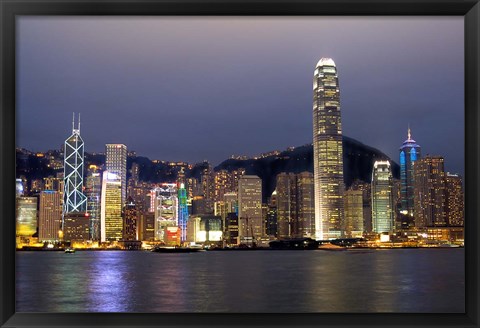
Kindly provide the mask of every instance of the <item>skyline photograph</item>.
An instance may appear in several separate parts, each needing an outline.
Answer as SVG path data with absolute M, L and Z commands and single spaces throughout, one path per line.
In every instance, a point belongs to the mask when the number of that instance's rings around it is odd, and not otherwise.
M 465 151 L 464 18 L 453 16 L 432 17 L 422 16 L 354 17 L 342 16 L 228 17 L 134 16 L 18 16 L 16 27 L 16 163 L 15 217 L 16 231 L 15 292 L 16 312 L 272 313 L 465 313 Z

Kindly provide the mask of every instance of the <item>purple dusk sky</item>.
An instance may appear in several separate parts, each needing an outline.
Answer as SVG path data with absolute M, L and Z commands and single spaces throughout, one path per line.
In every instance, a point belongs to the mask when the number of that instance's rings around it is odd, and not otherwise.
M 58 149 L 71 132 L 72 112 L 81 112 L 81 132 L 87 152 L 104 151 L 105 143 L 124 143 L 139 155 L 161 160 L 198 162 L 206 159 L 215 165 L 232 155 L 251 155 L 312 142 L 312 81 L 315 65 L 321 57 L 331 57 L 336 62 L 340 85 L 343 134 L 381 150 L 398 162 L 398 149 L 406 138 L 408 123 L 423 154 L 445 156 L 446 170 L 464 175 L 464 17 L 155 17 L 25 17 L 17 19 L 17 146 L 36 151 Z

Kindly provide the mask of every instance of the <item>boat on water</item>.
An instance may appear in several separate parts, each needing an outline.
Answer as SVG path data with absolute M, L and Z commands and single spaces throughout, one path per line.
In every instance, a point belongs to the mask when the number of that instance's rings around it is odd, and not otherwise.
M 165 253 L 190 253 L 204 251 L 203 249 L 199 248 L 179 247 L 156 247 L 151 250 L 152 252 Z
M 457 244 L 446 243 L 442 243 L 444 244 L 440 244 L 436 247 L 441 248 L 458 248 L 461 246 Z
M 344 251 L 348 249 L 346 247 L 333 244 L 329 243 L 325 243 L 327 244 L 323 244 L 318 247 L 319 250 L 337 251 Z
M 310 238 L 297 238 L 293 239 L 287 239 L 271 241 L 269 245 L 271 249 L 282 250 L 312 250 L 318 248 L 319 242 Z
M 72 254 L 70 253 L 75 253 L 75 249 L 71 248 L 66 248 L 65 251 L 65 253 L 69 253 Z

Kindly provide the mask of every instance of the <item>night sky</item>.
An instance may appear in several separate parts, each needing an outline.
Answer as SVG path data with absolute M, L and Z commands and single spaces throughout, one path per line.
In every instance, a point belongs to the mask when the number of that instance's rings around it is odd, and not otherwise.
M 315 65 L 321 57 L 331 57 L 336 62 L 340 85 L 343 134 L 381 150 L 398 162 L 398 149 L 406 138 L 408 124 L 423 154 L 445 156 L 446 170 L 464 175 L 464 17 L 277 17 L 273 18 L 197 17 L 98 17 L 94 18 L 58 17 L 25 17 L 17 20 L 17 146 L 36 151 L 59 149 L 71 132 L 72 112 L 81 112 L 81 132 L 87 152 L 103 152 L 106 143 L 123 143 L 138 155 L 160 160 L 198 162 L 206 159 L 215 165 L 233 155 L 253 155 L 312 142 L 312 82 Z

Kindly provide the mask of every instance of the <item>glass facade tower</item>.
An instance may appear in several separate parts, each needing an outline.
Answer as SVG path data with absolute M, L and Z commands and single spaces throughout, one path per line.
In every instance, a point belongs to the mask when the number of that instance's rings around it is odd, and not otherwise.
M 186 241 L 187 237 L 187 231 L 188 211 L 187 198 L 187 194 L 184 183 L 182 183 L 181 182 L 179 190 L 178 188 L 179 216 L 179 220 L 178 218 L 180 229 L 181 227 L 181 242 L 182 242 Z
M 115 174 L 104 170 L 102 180 L 101 203 L 101 242 L 112 241 L 117 241 L 122 239 L 123 235 L 122 203 L 121 200 L 121 178 Z
M 87 212 L 89 213 L 90 221 L 90 226 L 91 240 L 100 240 L 100 233 L 101 211 L 101 201 L 102 179 L 101 173 L 99 171 L 98 167 L 92 164 L 89 168 L 86 180 L 86 186 L 85 193 L 87 197 Z
M 410 127 L 408 129 L 408 136 L 400 148 L 400 171 L 401 189 L 400 193 L 401 199 L 401 206 L 400 210 L 402 215 L 407 215 L 410 217 L 414 217 L 414 163 L 421 158 L 421 147 L 412 139 Z
M 155 222 L 154 226 L 155 232 L 155 240 L 160 241 L 166 241 L 166 229 L 169 227 L 179 227 L 179 215 L 178 194 L 177 185 L 174 183 L 163 183 L 151 191 L 151 198 L 153 201 L 153 211 L 155 214 Z
M 388 161 L 375 161 L 373 169 L 371 189 L 372 205 L 372 219 L 373 231 L 377 233 L 392 232 L 394 229 L 393 196 L 393 180 L 390 162 Z
M 74 117 L 72 124 L 72 135 L 65 140 L 64 149 L 64 214 L 74 212 L 85 212 L 87 208 L 87 197 L 82 193 L 83 184 L 84 162 L 84 142 L 80 135 L 80 115 L 77 129 L 75 129 Z
M 343 163 L 342 135 L 339 86 L 336 66 L 333 60 L 329 58 L 321 58 L 314 71 L 313 88 L 313 137 L 314 159 L 314 181 L 315 203 L 315 236 L 317 240 L 337 238 L 342 235 L 342 227 L 344 216 L 344 202 L 343 198 L 344 192 Z
M 122 209 L 126 201 L 127 173 L 127 149 L 126 145 L 122 144 L 106 144 L 106 152 L 105 167 L 108 172 L 115 174 L 120 178 L 121 184 L 121 191 Z

